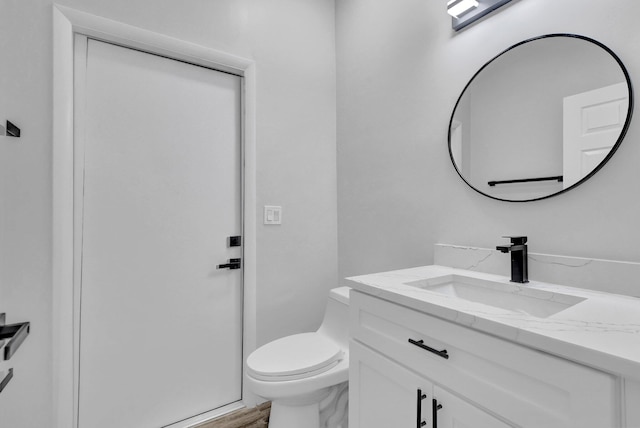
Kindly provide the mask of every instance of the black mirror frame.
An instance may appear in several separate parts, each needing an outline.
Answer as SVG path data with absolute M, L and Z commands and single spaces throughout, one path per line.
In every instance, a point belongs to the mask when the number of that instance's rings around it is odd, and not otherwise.
M 450 159 L 456 171 L 462 180 L 470 187 L 477 192 L 489 198 L 501 201 L 518 203 L 535 201 L 545 199 L 562 194 L 578 186 L 586 181 L 601 169 L 606 164 L 616 151 L 627 133 L 633 113 L 634 102 L 633 89 L 631 80 L 628 71 L 619 57 L 609 48 L 601 42 L 585 36 L 567 33 L 552 33 L 528 39 L 515 44 L 501 52 L 485 63 L 472 77 L 463 89 L 453 109 L 449 123 L 448 132 L 448 146 Z M 460 102 L 467 89 L 478 75 L 495 60 L 521 45 L 542 39 L 551 38 L 556 37 L 567 37 L 579 39 L 595 44 L 610 54 L 620 67 L 624 75 L 627 84 L 629 95 L 629 100 L 626 120 L 622 130 L 616 142 L 607 155 L 590 173 L 574 184 L 569 187 L 548 195 L 536 198 L 517 200 L 499 198 L 483 192 L 472 185 L 462 174 L 455 162 L 451 148 L 451 131 L 455 113 Z

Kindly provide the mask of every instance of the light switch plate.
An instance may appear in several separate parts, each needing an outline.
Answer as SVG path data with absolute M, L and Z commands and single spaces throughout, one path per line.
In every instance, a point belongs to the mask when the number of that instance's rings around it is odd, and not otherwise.
M 264 225 L 280 225 L 282 222 L 282 206 L 264 206 Z

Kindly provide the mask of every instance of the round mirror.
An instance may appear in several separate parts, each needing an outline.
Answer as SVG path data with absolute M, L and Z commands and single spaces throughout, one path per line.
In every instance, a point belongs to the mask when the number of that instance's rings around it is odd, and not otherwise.
M 521 42 L 500 53 L 481 68 L 465 87 L 455 106 L 449 125 L 449 148 L 452 161 L 461 178 L 475 190 L 494 199 L 517 202 L 538 200 L 562 193 L 584 182 L 602 167 L 614 153 L 625 135 L 632 116 L 633 98 L 631 82 L 627 71 L 620 59 L 606 46 L 590 38 L 568 34 L 550 34 Z

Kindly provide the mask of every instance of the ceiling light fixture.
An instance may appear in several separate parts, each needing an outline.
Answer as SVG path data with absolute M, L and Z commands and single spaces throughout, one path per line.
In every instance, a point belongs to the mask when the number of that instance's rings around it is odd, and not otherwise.
M 513 0 L 448 0 L 447 5 L 447 12 L 452 18 L 452 27 L 456 32 L 476 21 L 491 13 L 497 9 L 512 1 Z
M 447 4 L 447 13 L 453 17 L 456 18 L 472 9 L 477 8 L 479 4 L 477 0 L 449 0 Z

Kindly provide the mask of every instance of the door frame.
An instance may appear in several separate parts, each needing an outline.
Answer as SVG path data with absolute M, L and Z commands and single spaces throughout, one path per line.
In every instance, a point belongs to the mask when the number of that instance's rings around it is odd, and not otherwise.
M 53 361 L 52 365 L 54 428 L 77 428 L 79 366 L 78 323 L 78 261 L 79 247 L 78 236 L 74 236 L 78 215 L 74 207 L 74 158 L 78 155 L 74 150 L 74 136 L 78 125 L 74 119 L 74 78 L 75 40 L 77 35 L 95 39 L 240 76 L 242 80 L 241 98 L 242 108 L 242 148 L 243 276 L 243 368 L 247 357 L 256 347 L 256 103 L 256 67 L 254 61 L 150 31 L 59 5 L 53 4 L 53 198 L 52 275 L 53 321 L 52 328 Z M 253 408 L 258 398 L 248 390 L 243 375 L 242 386 L 242 404 Z

